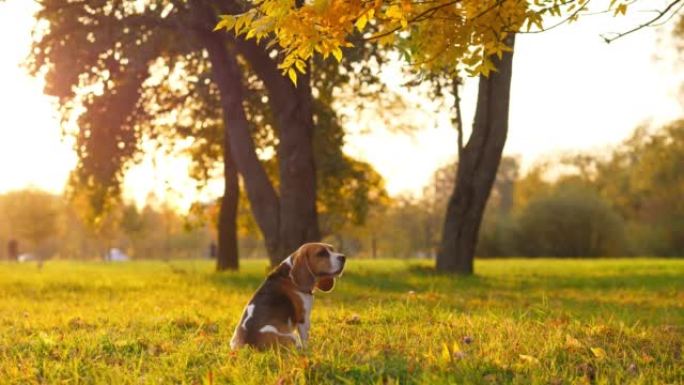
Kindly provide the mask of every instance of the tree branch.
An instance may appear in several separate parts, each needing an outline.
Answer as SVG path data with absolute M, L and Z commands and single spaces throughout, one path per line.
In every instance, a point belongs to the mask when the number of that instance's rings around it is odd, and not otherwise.
M 627 31 L 621 33 L 617 33 L 614 37 L 610 38 L 604 35 L 600 35 L 606 43 L 610 43 L 618 39 L 642 29 L 653 25 L 670 12 L 676 5 L 680 3 L 684 0 L 673 0 L 663 11 L 658 11 L 656 16 L 648 21 L 633 28 Z M 673 14 L 677 13 L 681 7 L 681 5 Z
M 462 159 L 463 147 L 463 135 L 464 137 L 463 128 L 462 113 L 460 105 L 460 97 L 458 87 L 460 83 L 460 78 L 457 76 L 452 76 L 452 84 L 454 100 L 455 116 L 455 122 L 457 127 L 458 137 L 458 149 L 459 163 Z

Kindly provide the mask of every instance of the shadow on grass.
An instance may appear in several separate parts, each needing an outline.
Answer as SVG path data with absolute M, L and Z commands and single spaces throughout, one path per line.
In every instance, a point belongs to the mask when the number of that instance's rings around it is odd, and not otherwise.
M 415 357 L 407 357 L 405 353 L 390 351 L 385 351 L 384 354 L 365 360 L 360 360 L 356 362 L 344 362 L 326 361 L 313 364 L 305 372 L 307 383 L 324 384 L 338 384 L 342 383 L 365 384 L 423 384 L 427 383 L 442 384 L 474 384 L 511 383 L 517 375 L 513 370 L 485 361 L 470 361 L 455 360 L 450 363 L 444 363 L 437 366 L 433 365 L 427 366 L 422 360 Z
M 250 271 L 251 272 L 232 272 L 212 273 L 207 275 L 206 278 L 213 284 L 220 287 L 230 289 L 235 289 L 242 292 L 250 292 L 255 291 L 264 280 L 267 274 Z
M 375 292 L 390 293 L 405 293 L 409 291 L 451 291 L 465 288 L 480 289 L 485 288 L 490 286 L 490 282 L 486 279 L 478 276 L 466 277 L 456 277 L 448 275 L 438 274 L 424 274 L 404 273 L 400 274 L 388 273 L 361 273 L 351 272 L 342 277 L 344 284 L 349 284 L 359 289 Z
M 513 294 L 546 292 L 550 297 L 555 292 L 566 290 L 589 291 L 617 291 L 621 290 L 654 291 L 667 294 L 679 292 L 684 286 L 684 279 L 672 271 L 658 270 L 643 273 L 639 272 L 616 270 L 604 271 L 598 270 L 574 274 L 570 271 L 551 271 L 547 272 L 540 270 L 513 271 L 509 274 L 493 274 L 486 272 L 482 274 L 467 277 L 437 272 L 434 268 L 423 263 L 407 263 L 403 266 L 383 270 L 383 266 L 365 266 L 349 269 L 341 278 L 338 288 L 351 295 L 372 293 L 393 294 L 404 294 L 411 291 L 420 292 L 463 293 L 476 295 L 494 292 L 509 292 Z M 241 272 L 211 273 L 205 276 L 209 282 L 218 286 L 242 292 L 252 292 L 258 287 L 267 275 L 266 268 L 251 268 Z
M 344 383 L 367 384 L 385 383 L 416 384 L 420 382 L 416 381 L 420 374 L 421 368 L 411 364 L 408 358 L 399 354 L 391 352 L 386 352 L 385 354 L 369 359 L 364 362 L 339 362 L 329 361 L 317 362 L 308 367 L 305 372 L 306 382 L 316 384 L 333 384 Z

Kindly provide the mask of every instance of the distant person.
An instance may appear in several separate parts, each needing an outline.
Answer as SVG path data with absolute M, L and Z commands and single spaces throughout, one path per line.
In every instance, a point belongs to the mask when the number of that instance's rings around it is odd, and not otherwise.
M 18 261 L 19 254 L 18 241 L 14 239 L 10 239 L 8 242 L 7 246 L 8 256 L 10 260 L 14 261 Z
M 212 241 L 209 246 L 209 258 L 211 259 L 215 259 L 217 256 L 217 247 L 216 243 Z
M 117 248 L 111 248 L 108 253 L 108 261 L 115 262 L 122 262 L 129 261 L 130 257 L 124 253 L 124 252 Z

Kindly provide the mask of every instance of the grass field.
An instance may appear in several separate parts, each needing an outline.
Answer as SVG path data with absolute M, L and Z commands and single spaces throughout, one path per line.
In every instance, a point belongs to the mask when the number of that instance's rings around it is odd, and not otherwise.
M 227 383 L 232 384 L 392 384 L 396 383 L 445 384 L 684 384 L 684 260 L 640 259 L 579 261 L 581 260 L 480 260 L 476 266 L 478 277 L 458 279 L 432 273 L 426 261 L 350 261 L 347 272 L 331 294 L 318 294 L 314 305 L 310 346 L 307 351 L 231 352 L 228 343 L 243 306 L 264 277 L 265 261 L 245 261 L 241 273 L 214 274 L 210 262 L 136 262 L 117 264 L 62 262 L 49 262 L 39 271 L 35 265 L 0 264 L 0 384 L 62 383 L 67 384 Z

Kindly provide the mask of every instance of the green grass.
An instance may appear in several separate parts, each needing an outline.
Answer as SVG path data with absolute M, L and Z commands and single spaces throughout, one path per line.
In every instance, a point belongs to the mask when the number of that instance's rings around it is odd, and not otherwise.
M 245 303 L 264 277 L 265 261 L 245 261 L 241 273 L 214 274 L 210 262 L 135 262 L 122 264 L 49 262 L 39 271 L 35 265 L 0 264 L 0 384 L 56 383 L 151 384 L 163 383 L 307 384 L 404 384 L 536 384 L 684 384 L 683 342 L 684 338 L 684 260 L 643 259 L 587 260 L 480 260 L 476 266 L 478 277 L 456 278 L 432 273 L 427 262 L 353 260 L 333 293 L 316 295 L 309 350 L 302 352 L 280 351 L 257 352 L 247 349 L 231 353 L 228 342 Z

